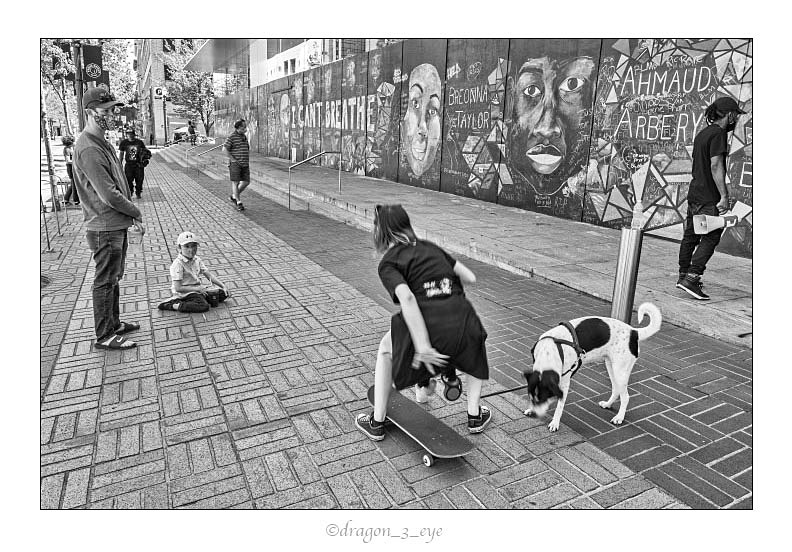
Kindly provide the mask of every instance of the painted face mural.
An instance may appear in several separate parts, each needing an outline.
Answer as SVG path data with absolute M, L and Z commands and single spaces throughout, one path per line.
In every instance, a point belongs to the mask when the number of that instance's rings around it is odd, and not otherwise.
M 290 103 L 288 94 L 283 93 L 280 100 L 279 115 L 282 135 L 283 139 L 288 146 L 289 143 L 289 135 L 290 115 L 289 111 L 290 107 Z
M 431 166 L 435 159 L 441 136 L 441 101 L 442 97 L 441 82 L 437 69 L 432 64 L 421 64 L 411 71 L 409 82 L 408 102 L 402 128 L 402 146 L 406 160 L 415 175 L 420 176 Z
M 578 129 L 583 112 L 591 103 L 591 79 L 596 64 L 590 57 L 578 57 L 557 61 L 546 56 L 525 61 L 517 73 L 512 90 L 513 122 L 508 141 L 510 167 L 521 173 L 524 177 L 529 178 L 531 173 L 546 175 L 555 173 L 562 165 L 571 151 L 578 137 Z

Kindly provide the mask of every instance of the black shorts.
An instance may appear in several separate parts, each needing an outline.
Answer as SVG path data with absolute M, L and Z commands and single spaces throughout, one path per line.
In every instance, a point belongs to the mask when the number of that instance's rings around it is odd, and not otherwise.
M 229 166 L 230 176 L 230 180 L 236 182 L 243 181 L 250 182 L 250 171 L 249 166 L 242 167 L 237 163 L 230 163 Z

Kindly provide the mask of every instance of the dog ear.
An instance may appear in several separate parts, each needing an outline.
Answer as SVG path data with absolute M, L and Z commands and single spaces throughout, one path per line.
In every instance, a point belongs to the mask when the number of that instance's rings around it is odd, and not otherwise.
M 538 385 L 540 380 L 540 375 L 536 372 L 532 372 L 528 373 L 523 373 L 523 374 L 527 381 L 527 390 L 529 395 L 532 395 L 534 391 Z

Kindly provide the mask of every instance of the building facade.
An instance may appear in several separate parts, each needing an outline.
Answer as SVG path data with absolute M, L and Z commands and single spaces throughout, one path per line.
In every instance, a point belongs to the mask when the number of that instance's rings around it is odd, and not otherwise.
M 217 98 L 217 135 L 228 134 L 233 120 L 244 116 L 249 122 L 251 147 L 265 155 L 298 161 L 320 151 L 341 152 L 323 156 L 321 163 L 351 172 L 616 229 L 630 222 L 635 208 L 642 210 L 649 234 L 680 240 L 686 215 L 694 136 L 707 125 L 703 110 L 718 97 L 732 96 L 746 112 L 731 135 L 727 183 L 739 224 L 725 230 L 719 251 L 752 257 L 752 39 L 663 39 L 617 38 L 612 39 L 411 39 L 389 44 L 293 73 Z

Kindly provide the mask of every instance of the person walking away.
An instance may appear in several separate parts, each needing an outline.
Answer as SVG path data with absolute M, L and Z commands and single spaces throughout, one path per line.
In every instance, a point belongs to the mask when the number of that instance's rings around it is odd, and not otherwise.
M 719 216 L 729 211 L 730 205 L 726 182 L 727 158 L 729 149 L 728 142 L 728 133 L 734 131 L 740 115 L 747 113 L 740 109 L 737 102 L 731 97 L 721 97 L 714 101 L 705 111 L 705 117 L 709 125 L 697 134 L 694 140 L 692 158 L 692 176 L 687 197 L 688 208 L 683 237 L 679 251 L 679 277 L 675 286 L 698 300 L 707 300 L 711 298 L 703 291 L 701 279 L 707 264 L 720 240 L 723 229 L 717 229 L 704 235 L 695 234 L 693 220 L 694 215 Z
M 130 190 L 130 194 L 134 192 L 137 198 L 141 198 L 146 166 L 151 155 L 143 141 L 137 138 L 133 129 L 129 129 L 126 133 L 126 137 L 119 143 L 119 149 L 126 179 Z
M 61 140 L 64 147 L 63 154 L 65 160 L 67 173 L 69 180 L 69 185 L 68 185 L 64 200 L 66 205 L 72 205 L 72 200 L 75 205 L 80 205 L 79 196 L 74 181 L 73 165 L 74 151 L 74 138 L 70 136 L 63 136 Z
M 134 225 L 141 236 L 145 233 L 141 213 L 131 200 L 131 193 L 113 146 L 104 139 L 105 131 L 115 128 L 114 111 L 123 103 L 115 100 L 114 96 L 100 87 L 90 87 L 83 96 L 82 106 L 86 114 L 86 127 L 75 144 L 74 161 L 75 184 L 78 190 L 85 222 L 87 243 L 92 252 L 96 268 L 93 285 L 93 309 L 96 340 L 94 347 L 98 349 L 128 349 L 136 346 L 135 342 L 128 339 L 123 335 L 140 328 L 140 324 L 120 321 L 120 291 L 119 280 L 123 277 L 128 244 L 127 229 Z
M 249 144 L 246 136 L 247 124 L 244 119 L 239 119 L 234 124 L 235 131 L 226 139 L 223 148 L 229 160 L 229 168 L 231 184 L 231 194 L 229 198 L 237 207 L 239 211 L 244 210 L 244 206 L 241 200 L 241 193 L 250 184 L 249 155 Z
M 193 121 L 189 120 L 188 123 L 188 131 L 190 143 L 193 146 L 195 146 L 196 140 L 196 130 Z
M 476 276 L 466 267 L 432 242 L 417 239 L 406 212 L 401 205 L 376 205 L 374 217 L 374 243 L 377 250 L 384 253 L 378 269 L 381 282 L 395 303 L 402 307 L 391 319 L 391 328 L 380 341 L 375 368 L 375 396 L 373 412 L 359 414 L 355 420 L 356 426 L 371 439 L 378 441 L 383 439 L 388 398 L 393 386 L 399 390 L 415 385 L 417 402 L 427 402 L 434 389 L 432 378 L 441 371 L 444 381 L 461 386 L 455 370 L 467 373 L 467 395 L 468 427 L 469 433 L 480 433 L 491 420 L 491 411 L 479 403 L 483 382 L 490 377 L 485 345 L 487 334 L 474 308 L 465 296 L 462 284 L 474 284 Z

